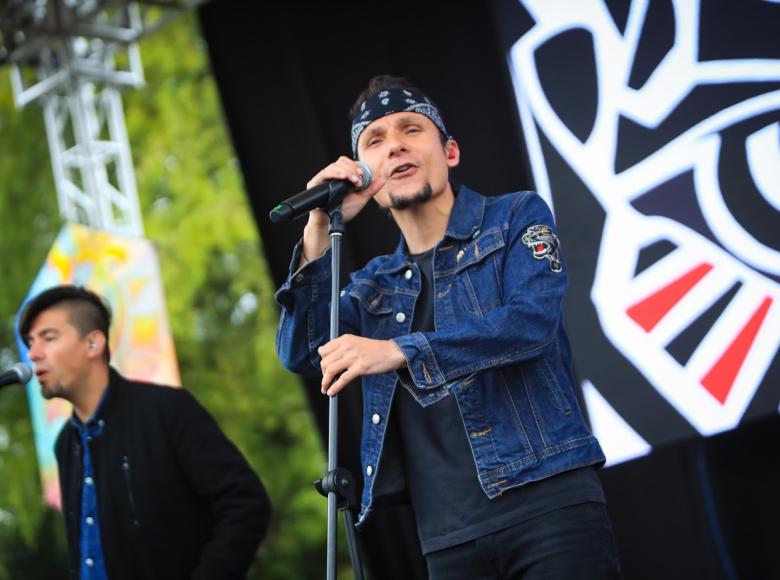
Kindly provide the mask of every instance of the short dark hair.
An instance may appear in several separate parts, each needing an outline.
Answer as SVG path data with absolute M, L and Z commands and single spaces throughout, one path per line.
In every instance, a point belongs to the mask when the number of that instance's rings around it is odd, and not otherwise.
M 361 105 L 366 99 L 383 90 L 394 89 L 405 89 L 413 91 L 427 98 L 431 104 L 441 111 L 431 98 L 423 91 L 417 87 L 408 79 L 404 77 L 397 77 L 389 75 L 377 75 L 370 79 L 368 85 L 358 96 L 349 111 L 349 116 L 350 120 L 354 119 Z M 439 131 L 443 146 L 447 143 L 448 136 Z
M 68 309 L 70 323 L 76 328 L 81 337 L 95 330 L 102 332 L 106 338 L 106 347 L 104 353 L 106 362 L 110 361 L 110 350 L 108 344 L 109 331 L 112 316 L 110 306 L 101 296 L 83 286 L 69 285 L 62 285 L 45 290 L 27 303 L 19 317 L 18 329 L 22 340 L 29 348 L 29 332 L 34 321 L 41 313 L 52 308 L 59 307 Z

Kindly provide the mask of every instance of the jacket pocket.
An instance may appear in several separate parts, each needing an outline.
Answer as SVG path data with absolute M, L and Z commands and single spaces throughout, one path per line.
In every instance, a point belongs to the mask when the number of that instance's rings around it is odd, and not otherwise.
M 128 456 L 123 456 L 122 461 L 122 469 L 127 492 L 130 509 L 130 513 L 133 525 L 135 528 L 139 528 L 141 524 L 138 518 L 136 504 L 131 479 L 131 468 Z
M 456 274 L 475 265 L 485 261 L 488 257 L 504 248 L 505 242 L 503 234 L 500 228 L 493 228 L 493 229 L 480 233 L 477 237 L 469 241 L 461 247 L 456 256 L 455 272 Z
M 348 290 L 349 295 L 354 298 L 359 302 L 361 309 L 373 315 L 382 315 L 392 313 L 392 292 L 382 290 L 372 282 L 364 281 L 360 281 L 351 285 Z
M 361 281 L 350 286 L 348 292 L 350 297 L 357 300 L 361 314 L 361 335 L 370 338 L 378 339 L 383 338 L 389 338 L 388 333 L 393 332 L 393 327 L 389 325 L 393 311 L 394 297 L 392 290 L 382 289 L 373 283 Z
M 501 289 L 502 288 L 501 261 L 505 247 L 505 243 L 500 231 L 496 229 L 483 233 L 463 246 L 458 251 L 454 273 L 453 286 L 458 312 L 464 312 L 471 316 L 481 317 L 494 308 L 501 305 L 503 301 Z

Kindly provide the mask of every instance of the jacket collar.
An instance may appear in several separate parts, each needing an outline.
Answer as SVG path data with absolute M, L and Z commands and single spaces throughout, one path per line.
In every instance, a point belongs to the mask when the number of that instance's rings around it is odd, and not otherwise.
M 462 184 L 457 193 L 444 237 L 459 240 L 469 239 L 478 231 L 483 221 L 485 205 L 485 198 Z M 388 259 L 376 272 L 380 273 L 392 273 L 409 266 L 408 250 L 402 235 L 394 253 Z
M 483 221 L 485 206 L 485 197 L 477 193 L 465 186 L 460 186 L 459 190 L 455 198 L 455 201 L 447 228 L 445 232 L 445 238 L 460 240 L 470 239 L 478 229 L 479 230 Z
M 122 401 L 124 394 L 124 388 L 127 382 L 125 378 L 115 369 L 109 365 L 109 381 L 108 386 L 93 417 L 86 424 L 99 423 L 101 427 L 111 418 L 115 415 L 117 410 L 122 407 Z M 81 421 L 78 421 L 74 412 L 69 423 L 73 427 L 80 432 Z
M 73 427 L 79 432 L 82 437 L 97 437 L 101 435 L 105 424 L 103 418 L 104 412 L 103 410 L 107 399 L 111 390 L 109 379 L 109 383 L 104 391 L 93 415 L 84 422 L 82 422 L 76 413 L 75 408 L 72 412 L 70 422 Z

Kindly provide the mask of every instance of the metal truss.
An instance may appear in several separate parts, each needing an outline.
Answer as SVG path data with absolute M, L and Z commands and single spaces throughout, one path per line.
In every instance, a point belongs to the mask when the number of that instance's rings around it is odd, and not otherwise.
M 52 94 L 43 98 L 44 116 L 60 210 L 66 220 L 105 230 L 143 236 L 143 229 L 129 143 L 127 137 L 120 93 L 116 88 L 108 86 L 97 92 L 94 83 L 78 81 L 63 95 Z
M 144 35 L 155 30 L 182 11 L 196 6 L 201 0 L 159 0 L 140 2 L 113 0 L 0 0 L 0 64 L 9 64 L 16 107 L 21 108 L 33 102 L 42 104 L 60 210 L 64 219 L 101 229 L 142 236 L 143 229 L 129 144 L 119 89 L 144 87 L 144 78 L 137 41 Z

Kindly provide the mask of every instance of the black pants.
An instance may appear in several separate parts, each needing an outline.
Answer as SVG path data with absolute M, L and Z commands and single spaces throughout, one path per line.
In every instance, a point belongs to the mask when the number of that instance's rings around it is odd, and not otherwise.
M 611 524 L 603 504 L 583 503 L 554 511 L 466 543 L 428 554 L 426 558 L 430 580 L 507 580 L 511 579 L 534 580 L 608 580 L 622 578 Z

